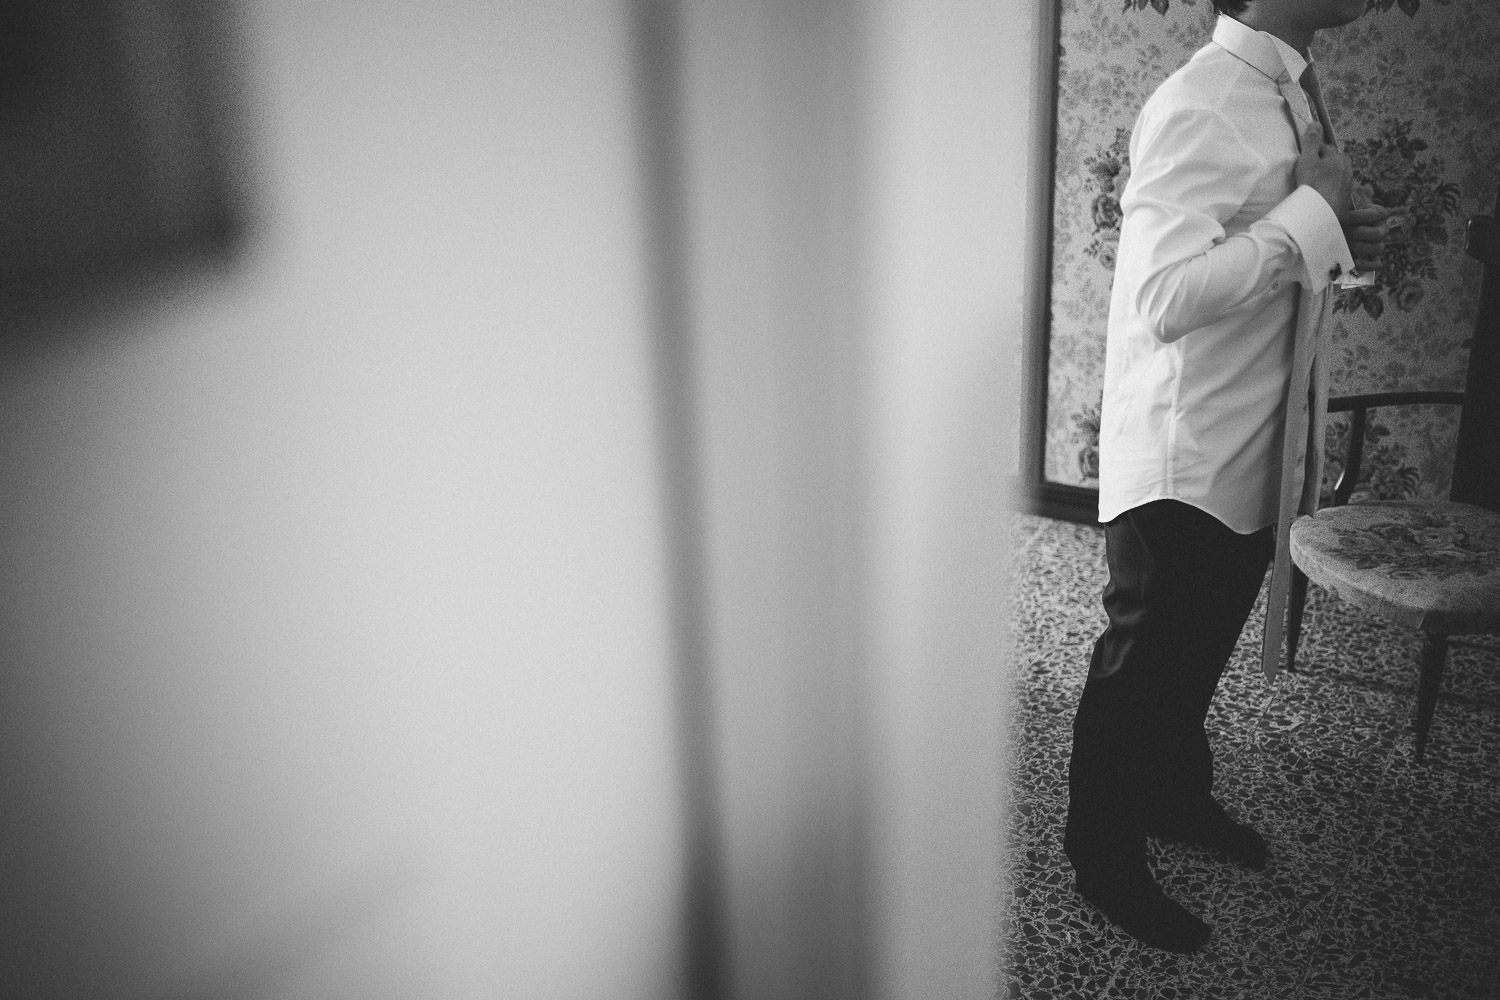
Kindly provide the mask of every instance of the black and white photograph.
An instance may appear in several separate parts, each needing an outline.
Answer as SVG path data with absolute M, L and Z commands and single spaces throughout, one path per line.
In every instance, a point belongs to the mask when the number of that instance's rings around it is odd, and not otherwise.
M 1482 0 L 5 0 L 0 28 L 0 996 L 29 1000 L 1500 1000 L 1500 3 Z

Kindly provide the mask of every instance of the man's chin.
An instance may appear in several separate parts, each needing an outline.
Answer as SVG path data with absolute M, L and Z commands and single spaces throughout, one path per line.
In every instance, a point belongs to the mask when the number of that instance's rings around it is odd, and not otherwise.
M 1339 11 L 1340 19 L 1332 26 L 1337 27 L 1346 25 L 1355 21 L 1365 14 L 1368 8 L 1365 0 L 1345 0 Z

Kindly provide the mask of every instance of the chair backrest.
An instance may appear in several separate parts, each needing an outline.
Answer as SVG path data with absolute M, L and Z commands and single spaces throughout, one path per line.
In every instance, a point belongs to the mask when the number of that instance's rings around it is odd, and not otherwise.
M 1469 218 L 1464 251 L 1482 263 L 1480 302 L 1473 335 L 1450 496 L 1454 500 L 1500 512 L 1500 192 L 1497 192 L 1495 215 Z

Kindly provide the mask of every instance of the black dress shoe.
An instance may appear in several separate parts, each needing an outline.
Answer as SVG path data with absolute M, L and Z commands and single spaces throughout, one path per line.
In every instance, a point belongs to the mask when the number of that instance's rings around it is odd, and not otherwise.
M 1077 872 L 1076 886 L 1081 895 L 1103 912 L 1110 921 L 1144 944 L 1176 953 L 1190 953 L 1202 947 L 1210 937 L 1211 927 L 1163 893 L 1144 866 L 1125 873 Z
M 1263 837 L 1250 826 L 1234 821 L 1216 800 L 1208 798 L 1153 818 L 1147 825 L 1147 834 L 1162 840 L 1206 848 L 1224 856 L 1233 862 L 1255 870 L 1262 870 L 1266 867 L 1269 854 L 1268 846 Z

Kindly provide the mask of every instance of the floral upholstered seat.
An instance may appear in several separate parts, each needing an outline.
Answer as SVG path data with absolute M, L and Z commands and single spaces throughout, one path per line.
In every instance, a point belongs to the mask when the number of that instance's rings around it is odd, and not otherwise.
M 1295 562 L 1313 579 L 1347 603 L 1382 616 L 1398 624 L 1433 635 L 1457 635 L 1500 631 L 1500 514 L 1468 504 L 1430 501 L 1365 503 L 1325 508 L 1294 522 L 1289 540 Z

